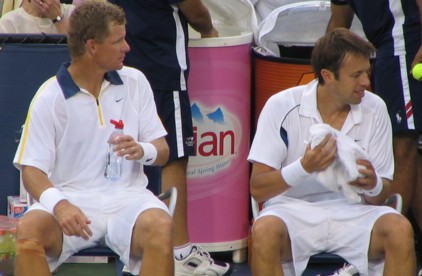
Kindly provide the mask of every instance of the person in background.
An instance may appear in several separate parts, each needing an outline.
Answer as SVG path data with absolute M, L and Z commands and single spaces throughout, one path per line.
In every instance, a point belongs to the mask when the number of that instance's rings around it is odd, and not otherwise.
M 15 276 L 35 275 L 40 276 L 48 275 L 69 257 L 79 250 L 104 243 L 120 256 L 120 260 L 127 266 L 133 275 L 174 275 L 173 238 L 173 222 L 166 205 L 147 189 L 148 180 L 143 171 L 145 165 L 164 165 L 168 159 L 169 151 L 165 138 L 166 132 L 158 116 L 151 88 L 145 76 L 138 70 L 123 66 L 124 56 L 130 49 L 125 39 L 125 15 L 122 9 L 108 2 L 88 1 L 74 9 L 69 21 L 68 47 L 72 61 L 61 66 L 56 76 L 51 78 L 42 85 L 31 102 L 21 139 L 14 161 L 15 166 L 21 170 L 24 186 L 35 202 L 19 220 L 16 241 Z M 115 128 L 109 123 L 112 119 L 116 121 L 123 120 L 125 134 L 114 140 L 114 154 L 123 157 L 120 179 L 108 180 L 105 176 L 106 159 L 110 134 Z
M 127 40 L 132 50 L 125 58 L 125 64 L 140 69 L 151 83 L 159 115 L 169 134 L 166 138 L 170 148 L 170 157 L 168 163 L 162 167 L 162 173 L 154 168 L 149 168 L 147 174 L 151 182 L 156 181 L 150 186 L 157 193 L 157 187 L 165 190 L 171 186 L 176 186 L 178 194 L 176 209 L 174 216 L 175 228 L 175 269 L 176 275 L 225 275 L 229 273 L 229 264 L 214 261 L 207 252 L 203 251 L 200 247 L 190 243 L 188 231 L 187 202 L 187 173 L 188 157 L 192 155 L 194 151 L 193 131 L 190 102 L 187 87 L 187 82 L 189 70 L 188 48 L 188 25 L 200 33 L 202 38 L 217 37 L 219 32 L 214 28 L 208 9 L 200 0 L 145 0 L 131 1 L 109 0 L 124 8 L 127 18 Z
M 406 218 L 389 206 L 380 206 L 390 194 L 390 184 L 394 170 L 391 125 L 385 104 L 380 97 L 365 90 L 369 87 L 370 58 L 375 50 L 372 45 L 347 29 L 341 28 L 329 32 L 317 41 L 312 53 L 311 63 L 317 79 L 306 85 L 294 87 L 273 95 L 267 102 L 261 112 L 248 159 L 252 164 L 250 184 L 251 194 L 258 203 L 265 203 L 252 228 L 252 275 L 302 275 L 311 256 L 321 252 L 330 252 L 342 257 L 349 263 L 332 275 L 394 275 L 415 276 L 416 266 L 412 226 Z M 334 192 L 318 181 L 318 173 L 325 172 L 338 157 L 338 136 L 327 134 L 318 145 L 310 147 L 310 127 L 325 124 L 345 135 L 367 152 L 369 159 L 357 159 L 355 164 L 360 175 L 348 183 L 356 187 L 362 201 L 352 203 L 340 192 Z M 281 261 L 285 262 L 282 269 Z
M 21 5 L 22 4 L 22 0 L 0 0 L 1 6 L 1 10 L 0 17 L 6 13 L 15 9 L 19 8 Z
M 373 91 L 386 102 L 393 129 L 393 144 L 395 163 L 395 169 L 392 187 L 392 192 L 399 193 L 403 196 L 403 213 L 406 214 L 411 208 L 420 231 L 422 228 L 422 159 L 417 152 L 417 144 L 419 135 L 422 130 L 422 82 L 414 79 L 410 72 L 416 64 L 422 62 L 422 0 L 382 1 L 347 0 L 331 0 L 331 17 L 328 24 L 327 31 L 340 27 L 350 28 L 355 13 L 362 24 L 364 33 L 369 41 L 374 44 L 377 50 L 373 66 Z M 416 183 L 419 170 L 419 184 Z
M 70 15 L 74 8 L 74 6 L 70 4 L 61 4 L 59 0 L 23 0 L 22 5 L 16 9 L 8 12 L 0 18 L 0 33 L 33 34 L 66 34 L 68 29 L 68 20 Z

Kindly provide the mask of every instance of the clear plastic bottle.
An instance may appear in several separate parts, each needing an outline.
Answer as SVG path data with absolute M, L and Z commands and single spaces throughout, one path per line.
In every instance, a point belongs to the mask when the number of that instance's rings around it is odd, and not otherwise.
M 115 127 L 115 129 L 110 136 L 108 140 L 108 149 L 106 159 L 106 164 L 104 174 L 107 180 L 114 181 L 119 180 L 121 175 L 122 169 L 122 165 L 123 157 L 116 155 L 114 151 L 115 144 L 114 142 L 117 138 L 123 134 L 124 124 L 122 120 L 117 121 L 113 120 L 109 120 Z

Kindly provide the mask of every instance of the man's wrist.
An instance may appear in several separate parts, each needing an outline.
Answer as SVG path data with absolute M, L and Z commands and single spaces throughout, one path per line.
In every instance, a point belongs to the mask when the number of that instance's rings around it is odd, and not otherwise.
M 52 214 L 54 214 L 54 207 L 61 201 L 66 199 L 66 197 L 56 188 L 52 187 L 43 191 L 39 199 L 39 203 L 44 207 Z
M 286 166 L 281 169 L 281 174 L 284 180 L 288 185 L 293 187 L 298 185 L 302 183 L 305 179 L 309 177 L 311 174 L 306 171 L 303 167 L 301 163 L 301 159 L 299 159 Z
M 61 14 L 56 17 L 52 19 L 53 24 L 55 24 L 61 22 L 64 18 L 64 14 Z
M 377 174 L 377 182 L 374 188 L 370 190 L 363 190 L 362 193 L 368 196 L 373 197 L 377 196 L 382 192 L 383 188 L 383 182 L 381 178 Z
M 139 144 L 142 148 L 144 153 L 143 157 L 138 160 L 141 164 L 147 165 L 151 165 L 156 161 L 158 153 L 156 148 L 155 147 L 152 143 L 149 143 L 139 142 Z

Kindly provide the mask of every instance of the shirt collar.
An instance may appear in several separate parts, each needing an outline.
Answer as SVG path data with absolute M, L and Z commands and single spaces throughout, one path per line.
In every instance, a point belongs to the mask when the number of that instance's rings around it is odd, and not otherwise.
M 318 81 L 314 80 L 306 85 L 302 96 L 301 103 L 299 110 L 299 114 L 302 116 L 314 118 L 318 123 L 323 123 L 319 112 L 317 109 L 317 93 Z M 350 111 L 345 123 L 342 129 L 349 128 L 346 126 L 347 122 L 351 120 L 354 125 L 361 123 L 362 119 L 362 111 L 361 104 L 354 105 L 350 105 Z
M 80 89 L 73 80 L 71 76 L 68 71 L 68 67 L 70 66 L 70 63 L 63 63 L 60 67 L 56 75 L 59 84 L 62 90 L 65 97 L 65 99 L 67 99 L 71 97 L 81 90 Z M 117 85 L 121 85 L 124 83 L 123 82 L 116 70 L 105 73 L 104 79 L 112 84 Z

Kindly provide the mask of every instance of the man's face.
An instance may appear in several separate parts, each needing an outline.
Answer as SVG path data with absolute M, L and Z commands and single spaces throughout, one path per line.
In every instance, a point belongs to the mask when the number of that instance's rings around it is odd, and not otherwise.
M 370 85 L 369 75 L 370 71 L 370 66 L 369 59 L 359 55 L 348 55 L 343 61 L 338 73 L 338 79 L 333 82 L 335 89 L 335 93 L 347 104 L 359 104 L 364 96 L 365 93 L 364 90 L 368 89 Z
M 94 58 L 95 62 L 105 71 L 117 70 L 122 68 L 125 55 L 130 49 L 130 48 L 125 39 L 126 30 L 124 25 L 118 25 L 111 23 L 109 27 L 110 29 L 110 34 L 105 38 L 103 42 L 96 42 L 96 50 Z

